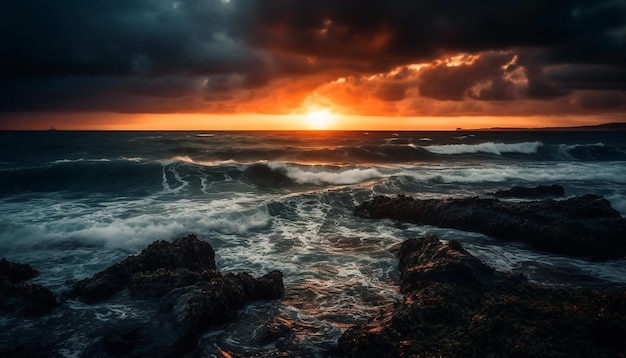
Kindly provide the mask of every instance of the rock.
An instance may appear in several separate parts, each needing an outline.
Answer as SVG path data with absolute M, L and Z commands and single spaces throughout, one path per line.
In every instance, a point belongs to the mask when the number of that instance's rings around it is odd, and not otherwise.
M 132 326 L 130 327 L 126 327 L 118 328 L 117 330 L 106 333 L 103 337 L 103 344 L 107 353 L 114 356 L 127 354 L 137 347 L 149 343 L 139 326 Z
M 499 274 L 495 270 L 467 252 L 457 241 L 452 240 L 443 246 L 435 235 L 430 235 L 417 239 L 404 241 L 395 255 L 400 258 L 399 265 L 402 280 L 401 292 L 407 293 L 435 282 L 440 282 L 471 286 L 490 286 L 509 280 L 527 281 L 524 276 L 510 276 Z
M 626 222 L 605 198 L 594 195 L 586 195 L 557 201 L 549 199 L 527 202 L 507 202 L 496 199 L 472 197 L 457 199 L 439 199 L 417 200 L 401 194 L 394 198 L 383 196 L 378 196 L 355 207 L 354 212 L 356 216 L 378 219 L 387 218 L 405 222 L 451 228 L 482 233 L 497 239 L 524 242 L 537 249 L 553 253 L 597 259 L 618 259 L 626 256 Z
M 86 350 L 89 354 L 104 350 L 113 355 L 167 357 L 185 355 L 194 349 L 199 338 L 205 330 L 216 327 L 231 320 L 243 306 L 254 301 L 279 299 L 284 295 L 284 289 L 281 272 L 273 271 L 259 278 L 243 273 L 222 275 L 215 267 L 214 252 L 209 243 L 200 240 L 192 235 L 172 242 L 158 241 L 150 245 L 137 256 L 132 256 L 89 278 L 77 282 L 67 296 L 87 302 L 96 302 L 111 298 L 118 293 L 127 292 L 131 299 L 141 301 L 143 309 L 153 314 L 146 323 L 145 317 L 135 321 L 131 320 L 111 329 L 103 335 L 101 340 Z
M 3 258 L 0 261 L 0 277 L 4 276 L 12 283 L 16 284 L 17 283 L 23 282 L 33 278 L 39 275 L 39 272 L 27 264 L 14 263 L 10 262 Z
M 348 329 L 339 339 L 338 348 L 344 357 L 428 357 L 433 356 L 456 357 L 510 356 L 529 357 L 584 356 L 607 357 L 620 356 L 626 349 L 626 289 L 603 292 L 557 289 L 536 286 L 519 277 L 497 272 L 485 267 L 454 242 L 443 245 L 433 236 L 406 241 L 398 251 L 404 301 L 386 307 L 369 322 Z M 460 280 L 457 276 L 460 271 L 466 271 Z M 467 276 L 479 279 L 467 280 Z
M 192 271 L 215 270 L 214 251 L 210 244 L 198 239 L 193 234 L 183 238 L 178 238 L 171 243 L 161 240 L 152 243 L 137 256 L 131 256 L 119 263 L 112 266 L 90 278 L 84 279 L 76 283 L 68 294 L 68 298 L 81 300 L 88 303 L 101 301 L 109 298 L 127 286 L 135 274 L 143 272 L 153 272 L 160 269 L 173 270 L 184 268 Z
M 153 298 L 160 297 L 173 290 L 181 287 L 190 286 L 202 280 L 209 281 L 216 277 L 221 276 L 217 270 L 204 270 L 200 272 L 195 271 L 191 271 L 185 268 L 181 268 L 174 270 L 160 268 L 155 271 L 144 271 L 135 273 L 128 284 L 129 291 L 132 297 L 137 298 Z
M 554 197 L 561 197 L 565 195 L 565 191 L 563 187 L 559 185 L 540 185 L 535 187 L 530 188 L 518 186 L 514 186 L 513 188 L 505 190 L 499 190 L 493 193 L 494 197 L 505 198 L 531 198 Z
M 159 272 L 144 281 L 149 276 L 141 275 L 139 279 L 140 283 L 135 289 L 156 281 L 158 276 L 165 278 L 166 283 L 158 284 L 158 290 L 145 294 L 138 295 L 131 290 L 132 297 L 145 300 L 145 306 L 156 305 L 158 309 L 152 309 L 156 314 L 151 317 L 148 324 L 124 324 L 119 327 L 114 327 L 102 337 L 102 342 L 105 350 L 110 353 L 127 356 L 154 356 L 159 357 L 182 356 L 196 348 L 196 343 L 204 331 L 226 323 L 235 318 L 239 310 L 249 303 L 259 300 L 271 300 L 281 298 L 284 292 L 281 272 L 275 270 L 257 279 L 245 273 L 223 275 L 215 270 L 193 274 L 184 270 L 170 271 L 159 270 Z M 165 293 L 152 296 L 169 286 L 171 290 Z M 182 284 L 193 277 L 198 280 L 188 285 Z M 91 351 L 98 351 L 97 347 L 91 347 Z M 130 284 L 137 285 L 138 281 Z
M 277 299 L 282 297 L 284 290 L 282 279 L 282 272 L 274 271 L 256 280 L 248 274 L 228 274 L 224 276 L 219 275 L 208 281 L 201 281 L 192 286 L 174 290 L 165 299 L 165 306 L 172 306 L 171 316 L 177 326 L 183 327 L 183 331 L 176 343 L 177 347 L 187 345 L 191 341 L 195 341 L 203 330 L 223 324 L 234 318 L 237 313 L 245 304 L 255 301 Z
M 7 314 L 12 314 L 20 316 L 40 316 L 50 312 L 57 304 L 56 297 L 50 290 L 43 286 L 38 284 L 29 284 L 22 282 L 32 278 L 38 275 L 37 271 L 27 264 L 12 263 L 4 259 L 0 260 L 0 312 Z

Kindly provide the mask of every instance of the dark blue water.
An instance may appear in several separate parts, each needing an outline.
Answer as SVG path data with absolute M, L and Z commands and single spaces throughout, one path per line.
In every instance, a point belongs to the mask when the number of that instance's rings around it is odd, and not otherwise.
M 218 266 L 223 272 L 244 271 L 259 275 L 277 268 L 285 273 L 286 296 L 283 301 L 250 305 L 234 323 L 208 333 L 200 342 L 208 357 L 222 349 L 246 355 L 293 354 L 294 349 L 256 344 L 253 333 L 277 317 L 290 323 L 296 332 L 295 347 L 300 356 L 322 356 L 346 328 L 375 314 L 381 305 L 398 300 L 396 259 L 386 250 L 400 241 L 425 233 L 434 233 L 445 239 L 458 239 L 474 254 L 499 270 L 522 272 L 541 284 L 574 286 L 595 285 L 626 285 L 626 264 L 622 261 L 594 262 L 534 252 L 521 244 L 503 243 L 478 234 L 418 225 L 399 225 L 391 221 L 369 221 L 353 217 L 353 206 L 378 194 L 406 194 L 421 198 L 476 196 L 517 185 L 561 184 L 569 196 L 587 193 L 603 194 L 622 215 L 626 214 L 626 132 L 618 132 L 306 132 L 55 132 L 0 132 L 0 253 L 9 260 L 29 263 L 42 273 L 34 280 L 61 294 L 74 281 L 92 275 L 155 241 L 193 233 L 215 246 Z M 100 327 L 142 316 L 141 307 L 130 301 L 117 301 L 99 305 L 85 305 L 73 301 L 50 316 L 34 320 L 0 317 L 0 346 L 9 347 L 25 344 L 40 344 L 47 355 L 74 357 L 89 349 Z

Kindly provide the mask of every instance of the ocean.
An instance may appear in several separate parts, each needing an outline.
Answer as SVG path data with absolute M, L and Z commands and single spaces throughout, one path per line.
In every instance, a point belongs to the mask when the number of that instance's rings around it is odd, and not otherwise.
M 326 357 L 344 330 L 375 315 L 382 306 L 403 299 L 398 290 L 397 260 L 387 249 L 411 237 L 433 232 L 443 240 L 456 239 L 471 253 L 498 270 L 525 274 L 533 281 L 543 285 L 573 287 L 626 287 L 626 259 L 601 262 L 542 253 L 521 243 L 503 242 L 478 234 L 436 227 L 356 218 L 352 208 L 376 195 L 406 194 L 418 198 L 437 198 L 481 196 L 514 186 L 563 185 L 567 197 L 590 193 L 602 195 L 624 216 L 626 212 L 626 131 L 464 131 L 432 132 L 151 132 L 76 132 L 70 131 L 0 132 L 0 256 L 14 262 L 29 263 L 41 274 L 30 282 L 42 284 L 61 296 L 72 284 L 132 255 L 156 240 L 170 240 L 193 233 L 215 247 L 217 267 L 223 272 L 247 272 L 260 276 L 274 269 L 284 272 L 285 298 L 279 301 L 261 302 L 247 306 L 232 323 L 207 332 L 198 343 L 205 356 L 220 356 L 220 349 L 240 355 Z M 144 316 L 141 305 L 122 295 L 105 303 L 89 305 L 71 300 L 41 319 L 0 316 L 0 347 L 36 346 L 43 356 L 82 357 L 106 327 Z M 295 333 L 289 344 L 281 345 L 258 337 L 263 327 L 278 319 L 288 324 Z

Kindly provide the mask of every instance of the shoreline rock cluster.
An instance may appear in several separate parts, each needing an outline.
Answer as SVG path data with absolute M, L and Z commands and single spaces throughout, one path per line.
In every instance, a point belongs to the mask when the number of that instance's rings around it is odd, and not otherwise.
M 470 254 L 455 240 L 443 243 L 433 234 L 405 241 L 395 249 L 401 278 L 400 290 L 404 295 L 404 300 L 384 308 L 368 322 L 351 327 L 339 338 L 338 349 L 344 357 L 413 357 L 417 356 L 470 357 L 499 356 L 540 357 L 585 356 L 607 357 L 622 356 L 626 350 L 626 291 L 624 287 L 601 291 L 544 287 L 529 283 L 525 276 L 497 272 Z M 548 252 L 599 259 L 621 259 L 626 255 L 626 223 L 604 198 L 592 194 L 555 201 L 548 197 L 563 196 L 563 188 L 558 185 L 533 188 L 516 187 L 490 194 L 499 198 L 543 199 L 527 201 L 503 201 L 492 198 L 418 200 L 402 195 L 394 198 L 379 196 L 354 208 L 354 214 L 361 217 L 380 219 L 385 218 L 408 222 L 433 225 L 483 233 L 498 239 L 526 242 L 531 246 Z
M 456 199 L 433 199 L 419 200 L 402 194 L 395 197 L 378 196 L 355 207 L 354 214 L 359 217 L 377 219 L 391 219 L 399 221 L 482 233 L 495 239 L 524 242 L 536 249 L 551 253 L 588 258 L 596 260 L 621 259 L 626 258 L 626 220 L 610 205 L 609 201 L 600 196 L 590 194 L 559 200 L 548 199 L 516 202 L 490 198 L 471 197 Z
M 367 322 L 350 327 L 339 339 L 337 349 L 328 353 L 349 357 L 413 357 L 417 356 L 470 357 L 497 356 L 543 357 L 582 356 L 609 357 L 624 355 L 626 348 L 626 289 L 622 287 L 601 292 L 584 289 L 549 288 L 530 283 L 525 276 L 498 272 L 469 253 L 455 239 L 444 243 L 432 234 L 404 241 L 391 249 L 398 259 L 403 300 L 381 308 L 380 313 Z M 129 257 L 90 277 L 77 282 L 59 299 L 46 287 L 26 282 L 39 274 L 29 265 L 0 260 L 0 314 L 31 317 L 48 314 L 68 300 L 78 300 L 88 305 L 103 302 L 137 302 L 149 316 L 96 332 L 98 339 L 82 353 L 87 355 L 105 352 L 114 356 L 150 356 L 161 357 L 193 355 L 202 334 L 233 319 L 241 308 L 254 301 L 281 299 L 285 292 L 281 271 L 273 271 L 257 278 L 246 273 L 222 274 L 217 270 L 212 245 L 192 235 L 168 242 L 160 240 L 149 245 L 138 255 Z M 549 252 L 595 259 L 620 259 L 626 256 L 626 222 L 603 197 L 591 195 L 554 200 L 549 197 L 562 196 L 562 186 L 518 188 L 492 193 L 490 198 L 439 199 L 419 200 L 403 195 L 395 197 L 378 196 L 355 207 L 355 216 L 376 219 L 389 219 L 480 232 L 497 239 L 523 241 L 535 248 Z M 268 340 L 278 340 L 290 334 L 288 327 L 279 324 L 268 328 Z M 17 347 L 7 351 L 0 350 L 0 356 L 36 356 L 26 348 Z M 526 201 L 505 201 L 498 199 L 512 197 L 542 199 Z
M 626 349 L 626 291 L 602 292 L 548 288 L 531 284 L 522 276 L 499 273 L 465 251 L 457 241 L 442 244 L 434 235 L 404 241 L 397 251 L 401 276 L 401 291 L 404 295 L 404 301 L 384 308 L 372 320 L 349 329 L 339 338 L 338 349 L 344 357 L 478 357 L 499 356 L 516 357 L 551 357 L 578 356 L 613 357 L 623 355 Z
M 533 187 L 529 187 L 515 186 L 509 189 L 499 190 L 493 193 L 492 195 L 499 198 L 532 198 L 536 199 L 540 198 L 557 197 L 561 197 L 565 196 L 565 191 L 564 187 L 559 185 L 554 184 L 552 185 L 540 185 Z
M 0 313 L 31 317 L 40 316 L 48 313 L 58 304 L 55 296 L 50 290 L 43 286 L 38 284 L 32 284 L 25 282 L 39 275 L 40 273 L 27 264 L 13 263 L 3 259 L 0 260 Z
M 193 234 L 170 242 L 160 240 L 152 243 L 136 256 L 132 256 L 90 277 L 77 282 L 63 298 L 81 301 L 88 304 L 108 301 L 122 294 L 134 301 L 140 301 L 146 312 L 152 312 L 152 316 L 118 326 L 112 326 L 91 346 L 86 348 L 84 355 L 106 352 L 111 355 L 167 357 L 184 355 L 196 348 L 197 342 L 203 332 L 232 320 L 243 306 L 254 301 L 279 299 L 284 295 L 283 274 L 279 271 L 273 271 L 257 279 L 247 273 L 223 274 L 217 270 L 214 259 L 214 251 L 210 244 L 197 238 Z M 3 259 L 0 265 L 0 284 L 3 290 L 0 295 L 2 307 L 13 304 L 24 309 L 31 309 L 30 301 L 37 300 L 39 293 L 21 283 L 11 284 L 9 278 L 35 275 L 29 265 L 10 263 Z M 7 296 L 5 289 L 10 284 L 29 292 Z M 26 348 L 6 353 L 29 356 L 33 354 Z M 5 266 L 11 268 L 10 275 L 5 275 Z M 36 286 L 50 293 L 56 305 L 55 297 L 46 288 Z M 37 312 L 45 315 L 50 309 Z

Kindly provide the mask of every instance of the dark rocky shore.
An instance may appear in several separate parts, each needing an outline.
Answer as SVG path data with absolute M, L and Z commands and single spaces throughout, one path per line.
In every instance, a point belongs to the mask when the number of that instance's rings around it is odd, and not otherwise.
M 626 258 L 626 222 L 605 198 L 595 195 L 587 195 L 559 200 L 548 199 L 516 202 L 487 198 L 472 197 L 457 199 L 438 199 L 418 200 L 408 196 L 399 195 L 395 197 L 378 196 L 357 206 L 354 211 L 355 215 L 366 218 L 381 219 L 386 218 L 406 222 L 429 225 L 482 233 L 496 239 L 525 242 L 536 249 L 552 253 L 589 258 L 597 260 Z M 500 196 L 514 196 L 516 191 L 528 194 L 526 190 L 515 189 L 511 191 L 498 194 Z M 543 195 L 540 189 L 537 194 Z
M 55 295 L 47 288 L 37 284 L 30 284 L 25 282 L 39 275 L 39 273 L 28 264 L 13 263 L 1 258 L 0 263 L 0 313 L 31 317 L 43 315 L 48 313 L 58 304 Z
M 257 279 L 246 273 L 223 274 L 216 270 L 213 247 L 192 235 L 171 242 L 156 241 L 144 249 L 139 255 L 130 257 L 89 278 L 77 282 L 64 298 L 93 303 L 111 300 L 121 295 L 125 299 L 140 301 L 146 312 L 152 312 L 153 316 L 119 326 L 111 326 L 97 341 L 83 353 L 87 356 L 104 352 L 116 356 L 176 357 L 188 353 L 196 348 L 198 338 L 208 329 L 219 326 L 234 318 L 238 311 L 246 304 L 254 301 L 279 299 L 284 295 L 282 272 L 273 271 Z M 42 314 L 49 313 L 56 301 L 50 291 L 38 285 L 27 286 L 21 283 L 16 284 L 11 281 L 34 276 L 34 270 L 27 265 L 9 263 L 3 260 L 0 265 L 1 304 L 3 308 L 16 306 L 13 311 L 33 310 L 33 302 L 40 303 L 41 290 L 50 294 L 52 302 L 35 313 Z M 27 347 L 5 352 L 0 350 L 0 356 L 36 356 L 42 352 L 33 352 Z
M 626 289 L 609 292 L 599 292 L 545 288 L 528 283 L 523 276 L 498 273 L 464 250 L 458 242 L 453 241 L 443 244 L 433 235 L 405 241 L 397 250 L 401 275 L 401 291 L 405 296 L 404 301 L 381 309 L 380 313 L 369 322 L 355 326 L 344 333 L 338 343 L 341 354 L 347 357 L 597 357 L 622 357 L 626 351 Z
M 603 290 L 553 288 L 530 283 L 525 276 L 498 272 L 469 253 L 455 239 L 444 243 L 432 234 L 406 241 L 391 248 L 397 257 L 403 301 L 383 307 L 371 320 L 348 329 L 338 341 L 337 350 L 329 351 L 329 356 L 362 357 L 617 357 L 626 355 L 626 287 Z M 223 274 L 217 270 L 212 245 L 191 235 L 170 242 L 156 241 L 142 251 L 90 277 L 77 282 L 60 298 L 44 287 L 26 282 L 39 274 L 32 266 L 0 260 L 0 314 L 7 316 L 32 317 L 50 315 L 69 300 L 80 301 L 87 305 L 105 302 L 138 303 L 147 316 L 96 331 L 92 342 L 82 353 L 86 356 L 96 355 L 170 357 L 204 355 L 197 351 L 202 334 L 233 319 L 241 308 L 252 301 L 280 299 L 284 294 L 282 272 L 274 271 L 258 278 L 245 273 Z M 555 200 L 546 197 L 561 196 L 562 187 L 515 188 L 490 194 L 488 198 L 418 200 L 405 196 L 389 197 L 379 196 L 356 207 L 355 215 L 368 218 L 383 218 L 480 232 L 498 239 L 521 241 L 546 252 L 598 259 L 620 259 L 626 256 L 626 222 L 603 197 L 591 195 Z M 291 344 L 294 334 L 286 321 L 276 317 L 261 336 L 269 344 L 297 353 L 298 345 Z M 0 347 L 0 357 L 42 356 L 37 347 Z M 493 197 L 506 197 L 543 198 L 530 201 L 505 201 Z M 222 351 L 224 357 L 236 356 Z
M 565 195 L 565 191 L 563 187 L 559 185 L 554 184 L 552 185 L 539 185 L 534 187 L 530 187 L 515 186 L 509 189 L 499 190 L 493 193 L 494 196 L 500 198 L 533 198 L 558 197 L 562 197 Z
M 155 304 L 159 307 L 150 327 L 140 324 L 110 329 L 103 338 L 102 343 L 106 351 L 113 354 L 163 356 L 176 356 L 195 349 L 198 337 L 206 330 L 225 323 L 234 318 L 238 310 L 248 303 L 259 300 L 280 299 L 284 293 L 281 271 L 273 271 L 260 278 L 255 278 L 246 273 L 222 275 L 216 268 L 213 249 L 210 244 L 191 235 L 171 242 L 156 241 L 143 250 L 140 255 L 130 257 L 89 278 L 77 282 L 66 297 L 87 302 L 100 302 L 122 291 L 127 291 L 131 299 L 143 300 L 148 304 Z
M 393 250 L 398 258 L 404 301 L 381 309 L 380 313 L 370 321 L 347 330 L 339 340 L 338 349 L 346 357 L 570 357 L 618 357 L 626 353 L 626 287 L 599 292 L 586 289 L 551 288 L 530 283 L 525 276 L 497 272 L 470 254 L 455 240 L 443 244 L 437 237 L 430 235 L 406 241 Z M 418 200 L 402 195 L 393 198 L 381 196 L 355 207 L 355 215 L 368 218 L 387 218 L 407 222 L 433 225 L 483 233 L 498 239 L 522 241 L 538 249 L 554 253 L 601 259 L 622 259 L 626 253 L 626 223 L 603 197 L 588 195 L 556 201 L 544 197 L 563 196 L 562 186 L 547 186 L 534 188 L 517 187 L 493 193 L 496 197 L 545 199 L 532 201 L 502 201 L 498 199 L 473 197 L 462 199 Z

